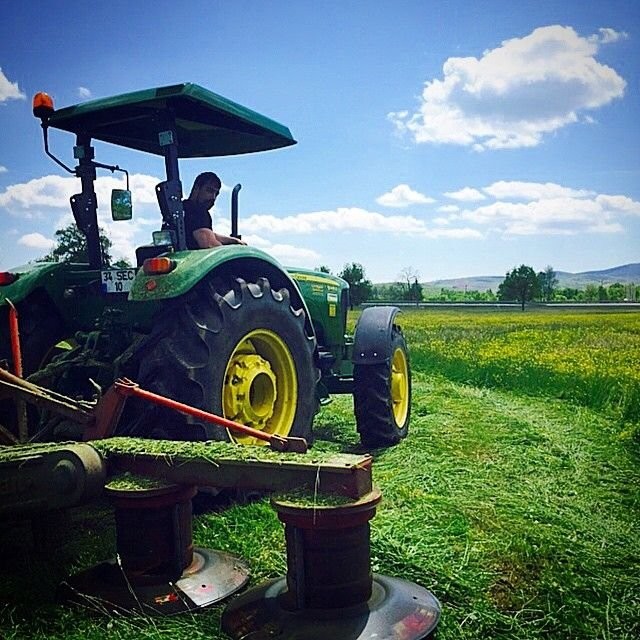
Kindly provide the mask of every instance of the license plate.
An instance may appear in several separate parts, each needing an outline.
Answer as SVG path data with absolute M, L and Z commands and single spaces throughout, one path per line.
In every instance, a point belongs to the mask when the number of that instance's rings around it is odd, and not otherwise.
M 136 271 L 135 269 L 114 269 L 110 270 L 101 271 L 101 277 L 102 289 L 104 293 L 125 293 L 131 290 Z

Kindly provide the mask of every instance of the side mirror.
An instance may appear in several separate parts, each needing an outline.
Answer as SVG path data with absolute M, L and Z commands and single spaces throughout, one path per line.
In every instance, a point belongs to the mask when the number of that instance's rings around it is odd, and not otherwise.
M 132 220 L 132 204 L 131 193 L 129 190 L 119 189 L 113 189 L 111 195 L 111 211 L 112 219 L 115 221 Z

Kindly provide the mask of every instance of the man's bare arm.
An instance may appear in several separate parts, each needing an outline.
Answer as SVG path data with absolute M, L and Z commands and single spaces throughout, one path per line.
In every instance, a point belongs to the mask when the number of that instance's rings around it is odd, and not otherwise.
M 224 245 L 234 244 L 247 245 L 244 241 L 233 237 L 220 234 L 214 232 L 218 241 Z
M 199 248 L 214 248 L 222 245 L 239 244 L 243 245 L 247 244 L 238 239 L 220 234 L 216 233 L 207 227 L 193 230 L 193 236 Z
M 222 242 L 218 241 L 217 234 L 210 229 L 205 227 L 204 228 L 200 228 L 193 231 L 193 236 L 199 248 L 203 248 L 203 249 L 221 246 Z

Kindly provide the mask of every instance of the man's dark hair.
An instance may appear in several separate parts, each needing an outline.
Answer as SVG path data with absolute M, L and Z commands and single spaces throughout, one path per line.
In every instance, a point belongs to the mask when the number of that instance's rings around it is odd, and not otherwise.
M 219 190 L 222 185 L 220 178 L 216 174 L 212 172 L 203 172 L 197 176 L 194 182 L 192 189 L 200 188 L 206 184 L 213 182 Z

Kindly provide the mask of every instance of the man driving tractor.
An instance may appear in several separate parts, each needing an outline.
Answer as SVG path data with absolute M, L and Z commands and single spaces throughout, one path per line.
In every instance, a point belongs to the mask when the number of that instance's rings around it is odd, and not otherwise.
M 189 196 L 183 203 L 185 218 L 185 235 L 188 249 L 203 249 L 232 244 L 246 244 L 243 240 L 217 233 L 213 231 L 210 210 L 213 206 L 222 186 L 220 178 L 214 172 L 205 172 L 198 175 L 195 180 Z

